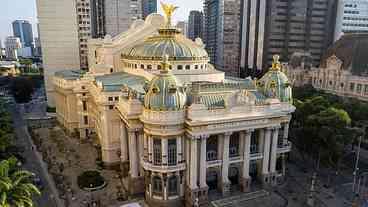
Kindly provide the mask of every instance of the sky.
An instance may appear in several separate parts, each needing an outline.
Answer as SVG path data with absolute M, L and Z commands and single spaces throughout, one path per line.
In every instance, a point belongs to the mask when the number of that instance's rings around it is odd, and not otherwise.
M 1 8 L 0 21 L 0 40 L 4 40 L 8 36 L 12 35 L 11 22 L 18 19 L 26 20 L 30 21 L 33 25 L 33 30 L 35 38 L 37 35 L 36 22 L 37 24 L 36 4 L 35 0 L 0 0 L 2 9 Z M 179 8 L 175 13 L 173 17 L 174 22 L 183 20 L 187 20 L 190 10 L 203 10 L 203 0 L 161 0 L 166 3 L 171 3 L 177 5 Z M 162 14 L 161 6 L 158 1 L 159 12 L 158 12 Z

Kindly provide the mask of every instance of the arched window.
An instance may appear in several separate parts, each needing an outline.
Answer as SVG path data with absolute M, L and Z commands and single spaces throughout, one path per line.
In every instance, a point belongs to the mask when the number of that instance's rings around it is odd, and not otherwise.
M 195 69 L 198 69 L 199 68 L 198 65 L 195 65 Z
M 230 136 L 229 147 L 229 155 L 230 157 L 234 157 L 239 156 L 239 133 L 234 133 Z
M 160 177 L 159 176 L 155 176 L 154 178 L 153 176 L 152 183 L 152 187 L 153 185 L 152 190 L 153 192 L 151 193 L 158 195 L 162 195 L 162 181 Z
M 142 63 L 140 66 L 141 69 L 144 69 L 144 65 Z
M 185 68 L 186 70 L 190 70 L 190 65 L 186 65 Z
M 202 69 L 203 69 L 203 64 L 199 67 Z
M 160 70 L 161 70 L 161 65 L 157 65 L 157 69 Z
M 218 144 L 218 140 L 217 136 L 210 136 L 207 142 L 207 147 L 206 145 L 207 150 L 206 159 L 208 161 L 216 160 L 218 159 L 217 156 Z
M 169 196 L 173 196 L 178 194 L 178 180 L 177 176 L 173 175 L 175 176 L 171 176 L 168 180 L 168 192 Z
M 182 70 L 183 68 L 183 66 L 182 65 L 178 65 L 177 68 L 178 70 Z
M 135 64 L 135 69 L 137 69 L 137 64 Z
M 177 161 L 177 150 L 176 139 L 171 139 L 169 140 L 168 141 L 168 165 L 176 165 Z
M 147 65 L 147 69 L 151 70 L 152 69 L 152 65 Z
M 161 144 L 161 140 L 159 139 L 154 139 L 153 142 L 153 146 L 154 160 L 154 164 L 157 165 L 161 165 L 162 161 L 162 155 Z

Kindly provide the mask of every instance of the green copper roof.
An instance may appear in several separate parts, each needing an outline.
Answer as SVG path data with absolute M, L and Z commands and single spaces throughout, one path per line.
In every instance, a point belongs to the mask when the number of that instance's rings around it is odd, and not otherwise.
M 263 93 L 268 97 L 273 97 L 278 98 L 282 102 L 286 102 L 291 101 L 292 97 L 291 89 L 287 76 L 282 72 L 278 70 L 269 70 L 258 82 L 258 86 Z
M 150 109 L 156 111 L 162 111 L 179 110 L 184 108 L 186 103 L 186 96 L 183 90 L 183 88 L 178 86 L 176 79 L 170 72 L 164 73 L 163 72 L 157 76 L 150 81 L 148 91 L 144 98 L 144 102 L 145 108 Z
M 54 72 L 56 73 L 54 75 L 57 77 L 62 78 L 66 80 L 76 80 L 82 77 L 83 77 L 83 76 L 86 72 L 82 70 L 65 70 L 63 71 Z
M 103 90 L 103 91 L 107 92 L 120 91 L 123 85 L 124 86 L 125 85 L 134 90 L 135 90 L 140 93 L 145 93 L 144 88 L 145 83 L 146 79 L 143 77 L 130 74 L 123 72 L 117 72 L 119 73 L 115 73 L 96 77 L 95 81 L 102 84 Z

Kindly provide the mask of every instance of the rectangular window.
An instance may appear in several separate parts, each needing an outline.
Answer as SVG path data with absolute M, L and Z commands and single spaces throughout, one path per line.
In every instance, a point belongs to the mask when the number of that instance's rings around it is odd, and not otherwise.
M 360 93 L 361 93 L 362 89 L 362 84 L 357 84 L 357 91 L 355 92 Z
M 83 101 L 83 110 L 86 111 L 87 111 L 87 105 L 86 101 Z
M 154 164 L 157 165 L 161 165 L 162 163 L 162 155 L 161 144 L 161 140 L 157 139 L 154 139 L 153 142 L 153 146 L 154 160 Z
M 168 141 L 168 165 L 176 165 L 177 161 L 177 150 L 176 139 L 171 139 L 169 140 Z
M 229 151 L 229 155 L 230 157 L 234 157 L 239 156 L 239 133 L 234 133 L 230 136 Z
M 119 101 L 119 97 L 115 97 L 115 99 L 114 97 L 115 101 Z
M 84 124 L 87 125 L 88 123 L 88 116 L 84 116 L 83 119 L 84 117 Z
M 113 105 L 109 105 L 109 110 L 111 110 L 115 107 Z
M 113 101 L 113 97 L 108 97 L 108 101 Z
M 350 89 L 353 93 L 355 88 L 355 83 L 350 83 Z

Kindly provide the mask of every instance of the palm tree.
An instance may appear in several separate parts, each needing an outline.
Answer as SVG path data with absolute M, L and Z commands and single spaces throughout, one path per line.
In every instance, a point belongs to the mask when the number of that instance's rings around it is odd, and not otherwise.
M 34 175 L 30 172 L 25 170 L 20 170 L 16 168 L 17 160 L 16 158 L 10 158 L 0 162 L 0 207 L 34 207 L 32 197 L 35 194 L 40 195 L 41 193 L 36 186 L 32 184 L 31 180 L 30 178 Z

